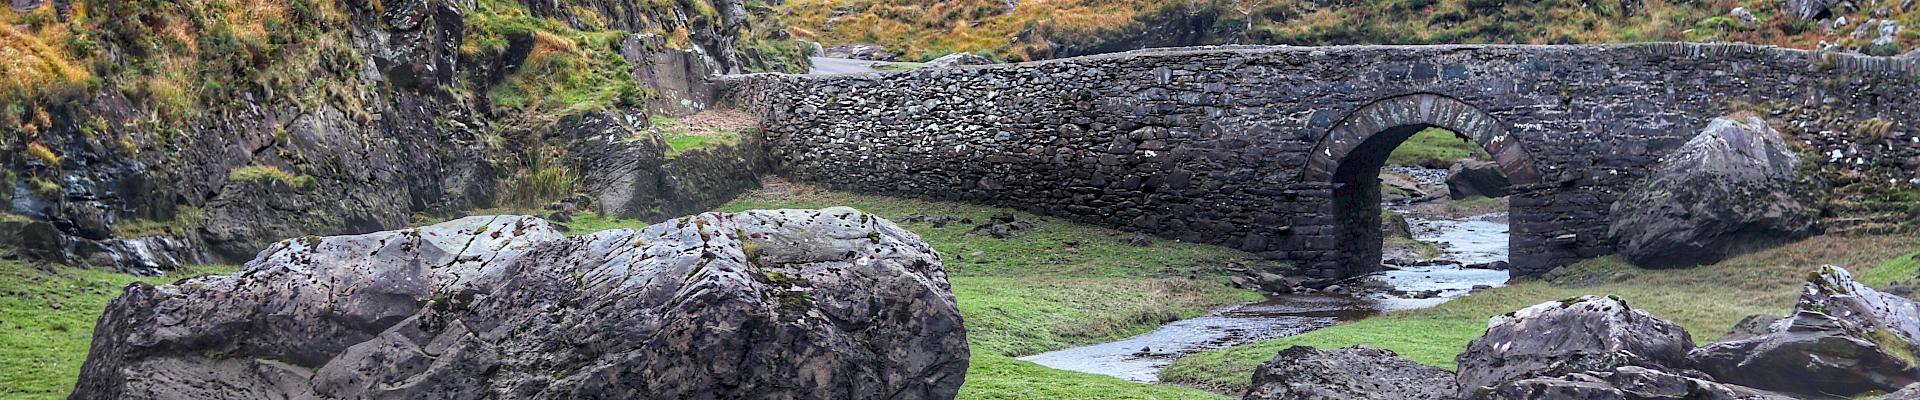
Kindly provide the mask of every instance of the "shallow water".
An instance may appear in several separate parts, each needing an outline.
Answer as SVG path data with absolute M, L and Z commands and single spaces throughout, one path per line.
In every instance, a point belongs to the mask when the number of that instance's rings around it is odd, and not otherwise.
M 1152 332 L 1116 341 L 1066 349 L 1018 358 L 1054 368 L 1107 375 L 1138 382 L 1156 383 L 1158 372 L 1178 357 L 1188 354 L 1269 339 L 1289 336 L 1332 325 L 1342 320 L 1359 319 L 1372 312 L 1364 303 L 1347 297 L 1290 295 L 1273 298 L 1266 302 L 1224 307 L 1199 317 L 1168 323 Z
M 1385 293 L 1370 296 L 1379 310 L 1392 311 L 1431 307 L 1468 294 L 1474 286 L 1481 285 L 1493 287 L 1503 286 L 1509 277 L 1507 271 L 1461 268 L 1461 264 L 1474 264 L 1508 260 L 1508 225 L 1502 222 L 1504 215 L 1496 213 L 1459 220 L 1428 220 L 1408 218 L 1416 239 L 1439 244 L 1448 259 L 1459 263 L 1431 266 L 1409 267 L 1386 271 L 1375 277 L 1404 292 L 1438 291 L 1438 295 L 1431 298 L 1398 297 Z
M 1018 358 L 1053 368 L 1113 376 L 1137 382 L 1156 383 L 1159 371 L 1174 360 L 1187 354 L 1298 334 L 1332 325 L 1341 321 L 1362 319 L 1381 310 L 1390 311 L 1429 307 L 1466 295 L 1477 285 L 1500 286 L 1509 278 L 1506 271 L 1467 269 L 1451 264 L 1388 271 L 1370 278 L 1382 280 L 1404 292 L 1438 291 L 1437 296 L 1425 299 L 1398 297 L 1387 294 L 1375 294 L 1364 300 L 1332 295 L 1291 295 L 1274 297 L 1265 302 L 1224 307 L 1199 317 L 1168 323 L 1151 332 L 1115 341 L 1026 356 Z M 1507 227 L 1500 215 L 1495 214 L 1459 220 L 1425 220 L 1409 218 L 1417 239 L 1438 243 L 1448 259 L 1470 264 L 1505 260 L 1507 256 Z

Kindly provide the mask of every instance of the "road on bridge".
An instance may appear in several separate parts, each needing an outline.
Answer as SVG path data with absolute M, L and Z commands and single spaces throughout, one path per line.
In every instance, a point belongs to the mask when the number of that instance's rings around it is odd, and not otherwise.
M 812 67 L 808 74 L 815 75 L 823 75 L 857 73 L 875 72 L 874 65 L 918 65 L 914 63 L 892 62 L 838 58 L 820 57 L 810 57 Z

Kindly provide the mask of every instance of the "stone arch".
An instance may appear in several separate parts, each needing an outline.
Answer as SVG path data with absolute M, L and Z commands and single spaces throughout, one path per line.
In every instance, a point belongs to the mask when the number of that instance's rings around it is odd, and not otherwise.
M 1512 183 L 1516 186 L 1538 183 L 1541 176 L 1533 160 L 1517 140 L 1513 139 L 1504 125 L 1492 116 L 1458 100 L 1437 94 L 1417 93 L 1376 101 L 1351 112 L 1321 139 L 1310 154 L 1302 182 L 1330 182 L 1341 164 L 1354 151 L 1372 139 L 1390 139 L 1379 135 L 1397 129 L 1411 129 L 1407 136 L 1429 126 L 1451 130 L 1480 144 L 1495 160 Z M 1401 137 L 1388 144 L 1396 145 L 1405 138 Z
M 1378 175 L 1390 153 L 1417 132 L 1430 127 L 1448 129 L 1481 145 L 1495 160 L 1509 180 L 1516 199 L 1531 195 L 1520 193 L 1538 189 L 1542 176 L 1533 158 L 1509 132 L 1505 124 L 1473 106 L 1449 97 L 1428 93 L 1417 93 L 1379 100 L 1352 111 L 1333 127 L 1312 149 L 1301 182 L 1327 185 L 1327 200 L 1310 224 L 1327 227 L 1339 276 L 1355 276 L 1377 269 L 1382 251 L 1381 214 Z M 1530 231 L 1534 225 L 1523 223 L 1521 216 L 1535 215 L 1532 201 L 1515 201 L 1511 206 L 1513 219 L 1509 235 L 1510 263 L 1531 262 L 1531 257 L 1520 256 L 1522 247 L 1541 243 Z

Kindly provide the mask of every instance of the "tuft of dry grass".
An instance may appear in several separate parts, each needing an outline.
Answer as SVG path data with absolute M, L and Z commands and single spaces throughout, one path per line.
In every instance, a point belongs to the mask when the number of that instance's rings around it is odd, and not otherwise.
M 26 150 L 27 154 L 45 165 L 55 167 L 59 167 L 62 158 L 44 143 L 36 141 L 28 143 Z

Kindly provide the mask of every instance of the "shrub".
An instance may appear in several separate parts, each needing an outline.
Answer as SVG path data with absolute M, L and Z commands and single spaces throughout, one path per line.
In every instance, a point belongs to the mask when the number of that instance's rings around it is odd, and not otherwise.
M 500 192 L 506 205 L 525 208 L 536 208 L 547 203 L 565 198 L 573 194 L 579 176 L 572 168 L 538 152 L 532 152 L 524 160 L 524 167 L 509 178 L 500 181 Z

